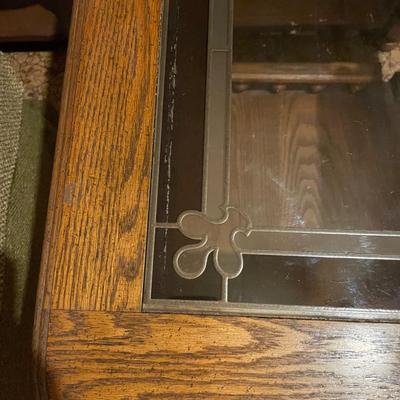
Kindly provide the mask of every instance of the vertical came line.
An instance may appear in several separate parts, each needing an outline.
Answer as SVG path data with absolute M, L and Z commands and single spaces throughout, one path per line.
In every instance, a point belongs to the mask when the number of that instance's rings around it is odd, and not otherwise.
M 206 111 L 203 178 L 203 193 L 202 210 L 209 218 L 218 219 L 223 216 L 220 207 L 226 204 L 228 200 L 228 189 L 227 185 L 229 173 L 226 160 L 228 149 L 229 126 L 230 90 L 231 82 L 230 75 L 231 53 L 232 49 L 231 40 L 231 6 L 232 0 L 210 0 L 209 36 L 208 43 L 207 93 L 206 98 Z
M 229 186 L 230 124 L 231 80 L 232 47 L 233 0 L 210 0 L 207 82 L 204 161 L 203 172 L 203 192 L 202 211 L 211 219 L 219 219 L 224 215 L 221 207 L 229 204 Z M 221 296 L 221 302 L 228 302 L 228 277 L 222 277 Z

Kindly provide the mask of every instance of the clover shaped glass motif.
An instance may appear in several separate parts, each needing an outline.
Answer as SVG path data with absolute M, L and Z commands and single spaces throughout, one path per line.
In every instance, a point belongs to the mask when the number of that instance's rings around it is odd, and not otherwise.
M 182 277 L 186 279 L 194 279 L 198 277 L 205 271 L 209 255 L 213 252 L 213 259 L 215 268 L 222 277 L 226 279 L 231 279 L 236 277 L 241 273 L 243 266 L 243 258 L 240 250 L 235 243 L 235 235 L 239 232 L 247 233 L 250 227 L 250 223 L 249 219 L 233 207 L 226 207 L 223 218 L 215 221 L 210 220 L 205 214 L 195 211 L 188 211 L 184 213 L 179 217 L 178 222 L 179 228 L 182 233 L 189 238 L 202 241 L 200 243 L 188 245 L 183 247 L 177 251 L 174 257 L 173 263 L 175 271 Z

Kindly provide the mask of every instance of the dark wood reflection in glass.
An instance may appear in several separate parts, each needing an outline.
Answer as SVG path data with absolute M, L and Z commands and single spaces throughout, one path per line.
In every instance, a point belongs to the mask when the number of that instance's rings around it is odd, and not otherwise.
M 337 229 L 374 230 L 400 230 L 400 103 L 395 101 L 388 83 L 375 83 L 355 94 L 349 93 L 347 88 L 331 87 L 316 95 L 298 90 L 286 90 L 277 94 L 255 89 L 232 95 L 232 150 L 237 153 L 233 158 L 231 183 L 232 201 L 250 216 L 255 226 L 268 226 Z
M 245 266 L 242 273 L 238 278 L 230 280 L 229 287 L 229 301 L 262 304 L 305 305 L 312 306 L 343 307 L 382 309 L 400 309 L 400 260 L 370 260 L 315 258 L 311 257 L 254 256 L 245 256 Z
M 285 310 L 284 315 L 302 315 L 299 306 L 311 306 L 305 316 L 340 317 L 343 311 L 360 309 L 362 319 L 364 310 L 388 310 L 384 317 L 400 319 L 400 0 L 302 0 L 211 0 L 194 4 L 183 0 L 170 0 L 163 91 L 160 108 L 162 122 L 155 151 L 155 174 L 150 222 L 149 245 L 144 309 L 178 311 L 187 306 L 192 311 L 268 314 L 268 310 Z M 339 310 L 324 314 L 324 308 Z M 188 300 L 183 305 L 175 300 Z
M 360 230 L 400 230 L 400 102 L 393 91 L 392 82 L 383 82 L 377 55 L 378 50 L 387 39 L 383 29 L 392 16 L 387 11 L 393 8 L 395 2 L 388 2 L 392 7 L 384 10 L 382 2 L 372 1 L 332 2 L 309 1 L 297 2 L 234 0 L 234 31 L 232 115 L 232 142 L 231 201 L 250 216 L 255 226 L 265 226 Z M 366 9 L 372 15 L 368 19 Z

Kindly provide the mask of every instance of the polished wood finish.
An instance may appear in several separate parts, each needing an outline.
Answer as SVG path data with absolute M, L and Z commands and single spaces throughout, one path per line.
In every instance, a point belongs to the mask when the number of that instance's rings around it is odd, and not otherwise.
M 55 199 L 50 213 L 52 233 L 46 238 L 52 245 L 46 264 L 56 266 L 53 277 L 52 308 L 104 310 L 136 310 L 140 309 L 144 257 L 150 170 L 152 151 L 153 123 L 157 70 L 160 9 L 159 1 L 133 2 L 119 1 L 105 2 L 75 1 L 75 23 L 73 28 L 62 116 L 59 132 L 53 188 Z
M 75 5 L 57 147 L 36 317 L 34 347 L 40 399 L 77 399 L 283 399 L 382 399 L 399 397 L 399 345 L 400 325 L 301 321 L 143 314 L 135 312 L 140 309 L 143 268 L 155 102 L 161 1 L 78 0 Z
M 158 61 L 161 2 L 157 0 L 141 2 L 86 0 L 75 1 L 71 31 L 50 199 L 38 294 L 33 345 L 34 358 L 39 398 L 46 398 L 45 384 L 47 329 L 50 309 L 123 310 L 140 310 L 141 302 L 151 156 Z
M 400 397 L 399 375 L 400 347 L 399 326 L 389 324 L 347 323 L 312 321 L 287 321 L 247 318 L 137 314 L 117 312 L 77 312 L 55 311 L 51 319 L 48 351 L 49 387 L 50 397 L 56 399 L 300 399 L 394 399 Z

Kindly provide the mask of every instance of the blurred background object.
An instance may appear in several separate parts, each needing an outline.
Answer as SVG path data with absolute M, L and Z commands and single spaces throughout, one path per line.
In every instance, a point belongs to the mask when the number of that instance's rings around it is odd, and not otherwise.
M 6 195 L 7 207 L 1 209 L 0 228 L 4 233 L 4 239 L 0 244 L 1 267 L 0 276 L 0 382 L 0 398 L 11 400 L 33 398 L 32 362 L 32 334 L 36 295 L 50 186 L 66 56 L 68 34 L 72 5 L 72 0 L 42 1 L 14 0 L 1 0 L 0 5 L 0 68 L 5 65 L 20 86 L 21 113 L 19 127 L 6 137 L 7 143 L 1 142 L 0 172 L 1 179 L 7 165 L 1 161 L 7 159 L 12 162 L 12 180 Z M 5 90 L 12 82 L 4 76 L 0 86 L 0 105 L 9 103 L 13 97 Z M 9 120 L 8 113 L 2 112 L 2 123 Z M 10 159 L 10 145 L 15 151 L 15 157 Z M 6 182 L 2 178 L 0 185 L 2 191 Z
M 0 3 L 0 42 L 17 42 L 66 40 L 68 34 L 69 24 L 71 16 L 72 0 L 43 0 L 39 1 L 29 0 L 2 0 Z

